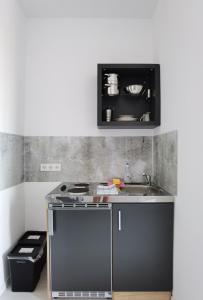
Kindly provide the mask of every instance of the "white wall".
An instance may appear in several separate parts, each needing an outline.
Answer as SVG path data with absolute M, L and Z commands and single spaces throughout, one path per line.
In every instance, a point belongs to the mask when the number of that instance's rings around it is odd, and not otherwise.
M 3 132 L 19 134 L 23 134 L 24 108 L 23 100 L 24 96 L 23 83 L 24 85 L 24 41 L 25 37 L 24 32 L 24 17 L 15 0 L 0 0 L 0 132 Z
M 70 136 L 125 135 L 151 135 L 152 130 L 97 130 L 97 63 L 153 63 L 152 26 L 152 22 L 148 20 L 137 20 L 119 19 L 115 20 L 107 19 L 36 19 L 28 20 L 26 49 L 25 114 L 25 135 L 41 136 L 45 135 Z M 44 196 L 51 190 L 50 183 L 25 183 L 26 215 L 26 228 L 44 228 Z M 58 185 L 53 183 L 52 187 Z
M 24 198 L 26 199 L 25 214 L 25 229 L 28 230 L 47 230 L 46 213 L 47 205 L 47 201 L 45 198 L 46 195 L 58 185 L 59 185 L 59 182 L 25 182 L 24 185 Z
M 23 121 L 24 117 L 23 108 L 23 95 L 24 65 L 24 18 L 15 0 L 0 0 L 0 132 L 18 134 L 23 134 Z M 0 295 L 4 289 L 7 282 L 8 276 L 7 262 L 6 255 L 11 246 L 15 243 L 16 239 L 23 233 L 25 224 L 24 217 L 24 205 L 22 185 L 19 185 L 0 192 Z
M 115 20 L 107 19 L 36 19 L 29 19 L 27 33 L 26 62 L 25 135 L 37 135 L 41 136 L 46 135 L 66 136 L 123 135 L 147 135 L 151 134 L 152 130 L 97 130 L 97 63 L 153 63 L 152 28 L 152 22 L 148 20 L 119 19 Z
M 23 195 L 23 185 L 21 184 L 10 188 L 0 192 L 0 295 L 4 290 L 6 286 L 9 277 L 9 273 L 7 259 L 7 255 L 10 249 L 20 236 L 21 236 L 25 229 L 24 224 L 25 226 L 25 205 Z
M 202 300 L 203 256 L 203 203 L 202 178 L 203 152 L 202 121 L 203 102 L 202 95 L 203 61 L 203 44 L 202 35 L 203 21 L 202 16 L 203 6 L 203 2 L 199 0 L 190 1 L 188 0 L 161 0 L 154 19 L 155 31 L 156 59 L 161 65 L 162 109 L 162 127 L 155 132 L 164 132 L 178 128 L 178 196 L 176 200 L 175 211 L 175 233 L 174 256 L 174 300 Z

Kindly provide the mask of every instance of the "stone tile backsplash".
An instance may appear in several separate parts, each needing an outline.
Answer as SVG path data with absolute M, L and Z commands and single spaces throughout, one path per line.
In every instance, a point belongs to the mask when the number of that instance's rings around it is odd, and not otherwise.
M 4 133 L 0 133 L 0 190 L 2 190 L 18 184 L 24 181 L 24 159 L 23 155 L 24 143 L 24 139 L 22 136 Z
M 165 134 L 157 135 L 153 137 L 153 179 L 154 183 L 160 186 L 173 195 L 177 195 L 177 131 L 173 131 Z
M 124 175 L 125 163 L 129 161 L 132 181 L 143 181 L 142 175 L 143 171 L 152 174 L 152 137 L 25 137 L 25 146 L 24 150 L 25 156 L 25 181 L 97 181 L 101 182 L 113 177 L 123 177 Z M 61 172 L 40 172 L 40 163 L 61 163 L 62 168 Z
M 12 134 L 0 133 L 0 190 L 7 188 L 25 181 L 34 182 L 65 181 L 96 181 L 101 182 L 113 177 L 124 177 L 125 163 L 129 162 L 132 181 L 137 182 L 143 181 L 142 174 L 144 172 L 152 174 L 154 183 L 160 186 L 173 195 L 177 195 L 177 131 L 150 137 L 68 137 L 24 137 Z M 60 172 L 40 172 L 40 163 L 61 163 L 62 168 Z

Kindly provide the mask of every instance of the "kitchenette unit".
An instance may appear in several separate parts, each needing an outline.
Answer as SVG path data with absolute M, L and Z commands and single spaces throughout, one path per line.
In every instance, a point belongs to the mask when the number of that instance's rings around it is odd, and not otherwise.
M 174 197 L 156 185 L 140 184 L 127 184 L 115 195 L 98 195 L 98 187 L 102 184 L 92 183 L 63 183 L 47 195 L 48 203 L 48 220 L 49 258 L 48 263 L 49 293 L 54 298 L 102 298 L 127 299 L 130 293 L 132 298 L 140 295 L 145 299 L 160 299 L 167 300 L 171 299 L 172 288 L 173 252 L 173 229 Z

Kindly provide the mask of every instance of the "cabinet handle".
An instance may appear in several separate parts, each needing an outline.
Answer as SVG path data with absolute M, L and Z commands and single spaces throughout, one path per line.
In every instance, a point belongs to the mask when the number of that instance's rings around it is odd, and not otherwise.
M 118 230 L 121 231 L 122 229 L 121 216 L 121 210 L 119 210 L 118 213 Z
M 49 236 L 53 236 L 54 235 L 53 220 L 53 211 L 49 209 L 48 212 L 48 234 Z

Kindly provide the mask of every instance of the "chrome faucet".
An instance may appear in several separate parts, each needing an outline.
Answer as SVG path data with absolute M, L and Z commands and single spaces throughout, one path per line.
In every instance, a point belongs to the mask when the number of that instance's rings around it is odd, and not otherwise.
M 144 173 L 143 172 L 143 176 L 145 179 L 147 184 L 150 186 L 152 185 L 152 180 L 151 175 Z

